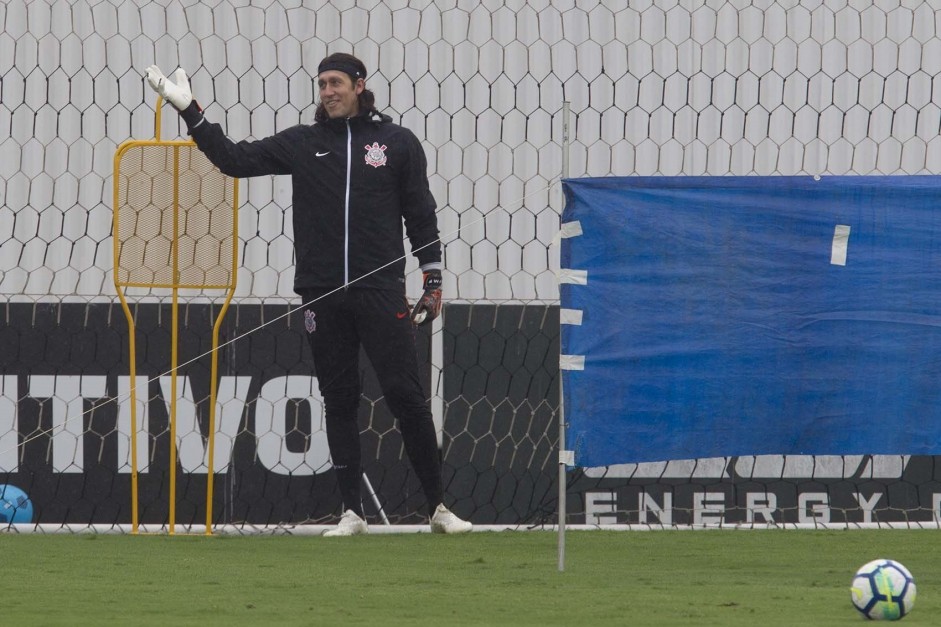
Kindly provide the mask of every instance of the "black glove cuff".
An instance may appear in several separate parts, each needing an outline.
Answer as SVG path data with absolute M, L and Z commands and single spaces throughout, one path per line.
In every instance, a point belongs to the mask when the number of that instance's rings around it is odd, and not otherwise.
M 204 121 L 202 110 L 195 99 L 193 99 L 186 109 L 179 112 L 181 117 L 188 127 L 188 132 L 192 135 L 192 131 Z
M 432 269 L 434 270 L 429 270 L 424 273 L 423 289 L 436 289 L 441 288 L 443 282 L 441 270 Z

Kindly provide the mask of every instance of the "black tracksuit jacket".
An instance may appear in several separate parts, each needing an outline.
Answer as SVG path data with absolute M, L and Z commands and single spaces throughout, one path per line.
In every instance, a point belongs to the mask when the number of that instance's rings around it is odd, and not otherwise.
M 295 258 L 294 291 L 327 290 L 350 284 L 357 287 L 404 290 L 404 262 L 403 221 L 413 252 L 421 265 L 442 261 L 435 211 L 436 205 L 428 185 L 426 156 L 417 137 L 409 130 L 391 122 L 391 118 L 372 110 L 351 119 L 334 119 L 311 125 L 298 125 L 261 140 L 234 142 L 225 137 L 220 125 L 204 120 L 190 131 L 200 150 L 225 174 L 240 178 L 263 175 L 292 175 Z

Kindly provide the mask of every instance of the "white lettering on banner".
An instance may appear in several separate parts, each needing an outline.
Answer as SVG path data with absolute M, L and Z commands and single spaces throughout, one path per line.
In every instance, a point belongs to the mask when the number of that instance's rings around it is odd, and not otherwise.
M 746 493 L 746 523 L 752 523 L 756 522 L 755 516 L 760 516 L 763 522 L 770 523 L 774 522 L 773 514 L 777 507 L 777 495 L 773 493 Z
M 248 392 L 252 378 L 248 376 L 221 377 L 217 391 L 216 418 L 216 431 L 214 449 L 214 473 L 225 472 L 230 464 L 232 452 L 247 402 Z M 207 448 L 204 467 L 208 467 L 208 450 Z
M 226 472 L 245 405 L 251 380 L 250 376 L 222 376 L 219 383 L 216 400 L 216 437 L 214 449 L 214 473 Z M 176 427 L 179 463 L 184 472 L 205 473 L 208 466 L 208 442 L 198 425 L 196 409 L 188 377 L 179 377 L 177 390 L 183 390 L 177 402 L 177 423 Z M 137 452 L 138 472 L 148 472 L 150 463 L 149 430 L 148 376 L 138 376 L 136 385 L 137 423 Z M 118 377 L 119 414 L 118 419 L 118 470 L 122 473 L 131 473 L 130 438 L 130 377 Z M 160 377 L 160 383 L 164 403 L 169 415 L 170 407 L 169 401 L 171 385 L 170 377 Z
M 255 429 L 257 436 L 257 459 L 272 472 L 285 475 L 309 475 L 323 473 L 331 467 L 326 435 L 323 423 L 322 399 L 314 377 L 300 376 L 285 376 L 266 381 L 255 404 Z M 304 453 L 288 451 L 285 435 L 296 428 L 293 424 L 289 428 L 288 403 L 293 400 L 303 400 L 311 405 L 311 434 Z
M 18 472 L 18 447 L 19 443 L 17 413 L 18 377 L 14 375 L 3 375 L 0 379 L 0 472 Z
M 149 407 L 148 376 L 135 376 L 136 422 L 137 472 L 148 472 L 150 459 L 149 446 Z M 118 473 L 131 473 L 131 466 L 130 435 L 131 431 L 131 403 L 130 394 L 131 388 L 129 376 L 119 376 L 118 381 L 118 397 L 119 401 L 117 429 L 118 433 Z
M 779 524 L 788 522 L 815 525 L 831 523 L 831 494 L 824 492 L 807 492 L 797 494 L 796 522 L 779 507 L 779 495 L 771 491 L 744 492 L 744 520 L 740 519 L 741 513 L 736 496 L 725 492 L 693 492 L 689 500 L 674 508 L 674 494 L 669 491 L 650 493 L 642 490 L 638 493 L 636 511 L 619 503 L 620 494 L 616 491 L 588 491 L 584 492 L 585 506 L 585 523 L 591 525 L 634 524 L 660 524 L 667 526 L 674 524 L 674 513 L 691 514 L 690 524 L 700 526 L 718 526 L 728 524 Z M 845 522 L 873 523 L 873 512 L 885 493 L 876 491 L 868 498 L 859 492 L 847 492 L 842 495 L 847 499 L 851 494 L 860 507 L 846 509 Z M 932 520 L 941 521 L 941 493 L 932 493 Z M 796 510 L 789 505 L 786 511 L 793 515 Z M 730 518 L 729 509 L 738 512 Z
M 702 525 L 719 524 L 724 521 L 725 505 L 725 492 L 694 492 L 693 497 L 693 525 Z
M 230 463 L 232 451 L 246 401 L 251 378 L 247 375 L 238 377 L 221 377 L 216 398 L 216 435 L 214 449 L 213 473 L 224 472 Z M 208 440 L 199 425 L 189 377 L 178 377 L 178 397 L 176 405 L 176 431 L 178 446 L 178 457 L 182 470 L 189 473 L 205 473 L 208 466 Z M 160 384 L 167 410 L 169 415 L 172 383 L 170 376 L 160 377 Z
M 798 497 L 798 523 L 830 523 L 830 517 L 829 498 L 827 493 L 811 492 L 809 493 L 801 493 Z
M 85 417 L 84 400 L 89 399 L 99 399 L 107 396 L 107 381 L 104 375 L 91 376 L 71 375 L 30 375 L 29 380 L 29 396 L 42 399 L 49 399 L 52 409 L 51 445 L 54 471 L 66 473 L 84 473 L 84 457 L 83 436 Z
M 256 428 L 259 462 L 278 474 L 311 475 L 323 472 L 331 467 L 323 423 L 323 406 L 315 376 L 290 376 L 272 379 L 264 384 L 256 404 Z M 55 375 L 30 375 L 28 379 L 28 397 L 47 400 L 51 411 L 50 443 L 53 471 L 65 473 L 84 473 L 84 444 L 86 419 L 85 400 L 107 399 L 107 376 Z M 225 473 L 230 463 L 234 445 L 246 406 L 251 376 L 222 376 L 219 383 L 216 401 L 216 437 L 214 451 L 214 473 Z M 208 441 L 200 425 L 189 377 L 179 377 L 176 409 L 176 428 L 179 464 L 184 472 L 206 474 L 208 466 Z M 0 472 L 18 471 L 19 441 L 17 375 L 2 375 L 0 381 Z M 150 406 L 149 380 L 148 376 L 136 376 L 136 426 L 138 472 L 149 472 L 151 458 Z M 130 437 L 131 427 L 130 376 L 119 376 L 117 380 L 117 469 L 119 473 L 131 473 Z M 295 414 L 288 415 L 289 400 L 303 400 L 311 404 L 311 433 L 304 452 L 289 451 L 284 437 L 297 429 Z M 160 377 L 162 400 L 169 414 L 170 377 Z
M 860 505 L 864 515 L 863 522 L 868 523 L 872 522 L 872 513 L 876 505 L 883 495 L 881 492 L 875 492 L 868 501 L 860 492 L 854 492 L 853 495 Z
M 662 506 L 656 501 L 652 495 L 645 492 L 641 492 L 638 499 L 639 523 L 648 523 L 648 513 L 654 513 L 661 524 L 668 525 L 672 525 L 673 494 L 668 492 L 663 493 L 663 502 Z
M 615 492 L 585 492 L 585 508 L 586 524 L 590 524 L 599 525 L 616 523 L 617 501 L 617 496 Z

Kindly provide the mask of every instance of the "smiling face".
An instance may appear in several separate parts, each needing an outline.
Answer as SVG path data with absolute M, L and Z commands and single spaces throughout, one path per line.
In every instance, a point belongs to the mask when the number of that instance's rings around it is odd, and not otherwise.
M 329 118 L 347 118 L 356 116 L 359 111 L 358 97 L 366 87 L 363 79 L 357 79 L 354 84 L 352 77 L 344 72 L 333 70 L 328 70 L 318 75 L 319 96 Z

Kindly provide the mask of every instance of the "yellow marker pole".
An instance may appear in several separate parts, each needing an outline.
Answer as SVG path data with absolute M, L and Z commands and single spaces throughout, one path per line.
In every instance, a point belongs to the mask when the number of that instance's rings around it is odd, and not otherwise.
M 228 203 L 232 218 L 231 230 L 210 233 L 206 241 L 216 254 L 198 256 L 190 263 L 185 261 L 188 216 L 181 216 L 185 191 L 181 178 L 184 166 L 190 171 L 211 166 L 203 155 L 197 158 L 193 140 L 161 141 L 160 136 L 162 100 L 158 95 L 156 106 L 154 140 L 129 140 L 119 145 L 114 158 L 114 220 L 113 224 L 114 284 L 128 323 L 131 385 L 130 395 L 132 534 L 139 533 L 139 500 L 137 391 L 135 323 L 124 289 L 129 288 L 169 289 L 171 293 L 171 397 L 169 405 L 170 459 L 168 533 L 175 536 L 178 450 L 176 422 L 179 391 L 178 379 L 179 359 L 179 302 L 181 289 L 226 289 L 226 298 L 212 327 L 212 353 L 207 444 L 206 535 L 212 535 L 214 452 L 219 369 L 218 364 L 219 335 L 224 317 L 234 295 L 237 281 L 238 237 L 237 233 L 238 181 L 232 178 L 231 204 L 223 197 L 223 203 L 212 206 L 198 202 L 197 220 L 206 217 L 211 225 L 217 224 L 215 216 L 225 221 L 223 205 Z M 158 248 L 152 257 L 136 230 L 141 224 L 143 212 L 157 210 L 158 229 L 163 232 L 164 212 L 172 208 L 169 259 Z M 154 173 L 147 170 L 154 165 L 154 155 L 164 160 L 164 167 L 173 171 L 171 207 L 155 206 L 153 195 L 141 205 L 141 195 L 152 191 Z M 121 158 L 129 154 L 137 156 L 140 170 L 122 177 Z M 220 183 L 227 190 L 227 179 L 215 168 L 199 174 L 214 185 Z M 128 212 L 131 222 L 121 232 L 120 217 L 122 210 Z M 191 270 L 202 271 L 202 280 L 192 279 Z M 134 181 L 134 173 L 144 174 L 143 183 Z M 199 252 L 202 240 L 197 237 L 192 243 Z
M 129 427 L 130 437 L 131 472 L 131 504 L 132 534 L 137 534 L 139 529 L 138 496 L 138 478 L 137 447 L 136 436 L 137 432 L 136 373 L 136 331 L 134 319 L 119 281 L 118 272 L 114 271 L 113 275 L 116 291 L 128 324 L 130 390 L 129 394 L 130 406 L 130 423 Z M 116 209 L 113 215 L 113 259 L 120 259 L 119 213 Z M 119 179 L 118 175 L 121 152 L 117 152 L 114 161 L 114 170 L 115 174 L 113 183 L 114 207 L 119 205 Z
M 236 180 L 233 190 L 233 229 L 231 257 L 231 265 L 227 295 L 213 326 L 212 344 L 209 419 L 206 501 L 206 516 L 205 535 L 212 535 L 213 498 L 214 492 L 214 446 L 216 426 L 216 404 L 218 381 L 218 354 L 219 334 L 223 320 L 235 292 L 237 272 L 238 248 L 237 210 L 238 204 L 238 185 Z
M 173 234 L 171 246 L 172 269 L 171 340 L 171 395 L 169 425 L 170 452 L 169 457 L 169 535 L 175 535 L 176 496 L 176 461 L 177 456 L 176 435 L 177 402 L 178 396 L 178 374 L 179 302 L 180 269 L 179 264 L 179 148 L 175 147 L 173 151 Z

